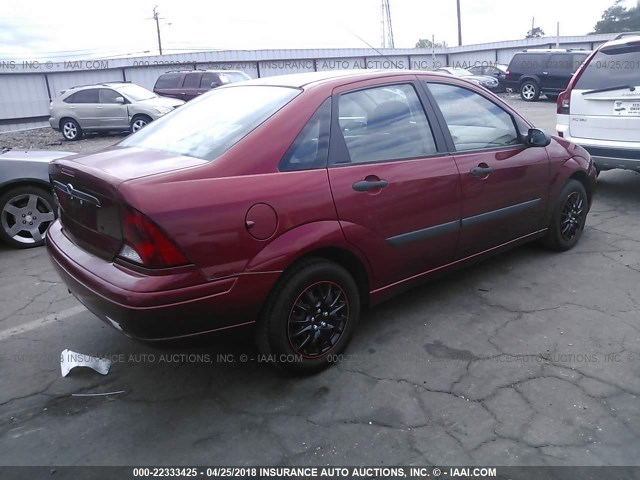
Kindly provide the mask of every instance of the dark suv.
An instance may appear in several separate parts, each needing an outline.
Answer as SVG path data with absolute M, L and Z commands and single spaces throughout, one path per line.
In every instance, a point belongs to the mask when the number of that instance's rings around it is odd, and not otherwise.
M 518 92 L 524 101 L 536 101 L 542 92 L 549 99 L 555 101 L 560 93 L 565 90 L 573 74 L 583 62 L 591 52 L 584 50 L 558 49 L 529 49 L 515 54 L 510 63 L 505 78 L 506 87 Z
M 158 95 L 180 99 L 186 101 L 190 100 L 212 89 L 225 84 L 238 82 L 251 79 L 252 78 L 242 71 L 228 70 L 185 70 L 183 71 L 170 71 L 163 74 L 158 78 L 154 87 L 154 92 Z

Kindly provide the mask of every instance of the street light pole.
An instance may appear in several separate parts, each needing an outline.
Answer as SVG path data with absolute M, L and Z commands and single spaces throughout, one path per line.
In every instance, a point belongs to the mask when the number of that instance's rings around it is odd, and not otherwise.
M 160 32 L 159 19 L 160 19 L 159 14 L 157 11 L 157 6 L 155 6 L 153 10 L 153 18 L 156 22 L 157 32 L 158 46 L 159 50 L 159 54 L 162 55 L 162 51 L 161 36 Z
M 457 14 L 458 34 L 458 46 L 462 46 L 462 40 L 461 23 L 460 0 L 457 0 Z

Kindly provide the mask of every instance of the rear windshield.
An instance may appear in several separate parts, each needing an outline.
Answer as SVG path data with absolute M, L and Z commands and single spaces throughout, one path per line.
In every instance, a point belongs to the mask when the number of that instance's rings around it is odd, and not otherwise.
M 226 72 L 218 74 L 223 83 L 229 83 L 245 81 L 251 79 L 248 75 L 242 72 Z
M 590 61 L 577 82 L 575 88 L 588 90 L 606 88 L 614 86 L 640 86 L 640 44 L 626 45 L 604 48 L 598 51 Z
M 298 95 L 302 90 L 293 88 L 274 86 L 263 86 L 252 85 L 216 89 L 181 107 L 120 142 L 118 146 L 152 149 L 209 160 L 217 158 Z

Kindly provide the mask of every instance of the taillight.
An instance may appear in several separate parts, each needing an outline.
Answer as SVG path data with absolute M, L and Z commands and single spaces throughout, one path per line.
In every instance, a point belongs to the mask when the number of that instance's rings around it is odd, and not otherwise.
M 511 73 L 510 71 L 506 71 L 505 74 L 505 80 L 510 80 L 511 78 Z
M 127 207 L 124 212 L 123 221 L 123 246 L 118 256 L 123 259 L 150 268 L 163 268 L 183 265 L 190 262 L 162 230 L 142 214 L 134 209 Z
M 560 94 L 557 99 L 557 114 L 570 114 L 570 105 L 571 93 L 578 80 L 592 59 L 596 54 L 598 50 L 595 50 L 589 55 L 572 76 L 565 91 Z
M 571 90 L 568 89 L 560 93 L 557 99 L 557 114 L 570 114 L 570 104 Z

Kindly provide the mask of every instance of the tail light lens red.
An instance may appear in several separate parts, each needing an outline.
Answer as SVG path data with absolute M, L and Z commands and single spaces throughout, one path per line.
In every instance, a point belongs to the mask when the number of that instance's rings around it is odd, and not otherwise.
M 570 114 L 570 104 L 571 90 L 568 89 L 562 92 L 561 92 L 557 99 L 557 114 Z
M 511 78 L 511 73 L 510 71 L 506 71 L 505 74 L 505 80 L 510 80 Z
M 592 59 L 596 54 L 597 50 L 592 52 L 578 68 L 570 80 L 565 91 L 560 94 L 557 99 L 557 114 L 570 114 L 570 105 L 571 93 L 578 80 L 582 74 L 589 64 Z
M 131 262 L 150 268 L 164 268 L 182 265 L 190 263 L 184 255 L 162 230 L 141 213 L 127 206 L 124 211 L 123 220 L 123 238 L 124 244 L 120 252 L 119 257 Z

